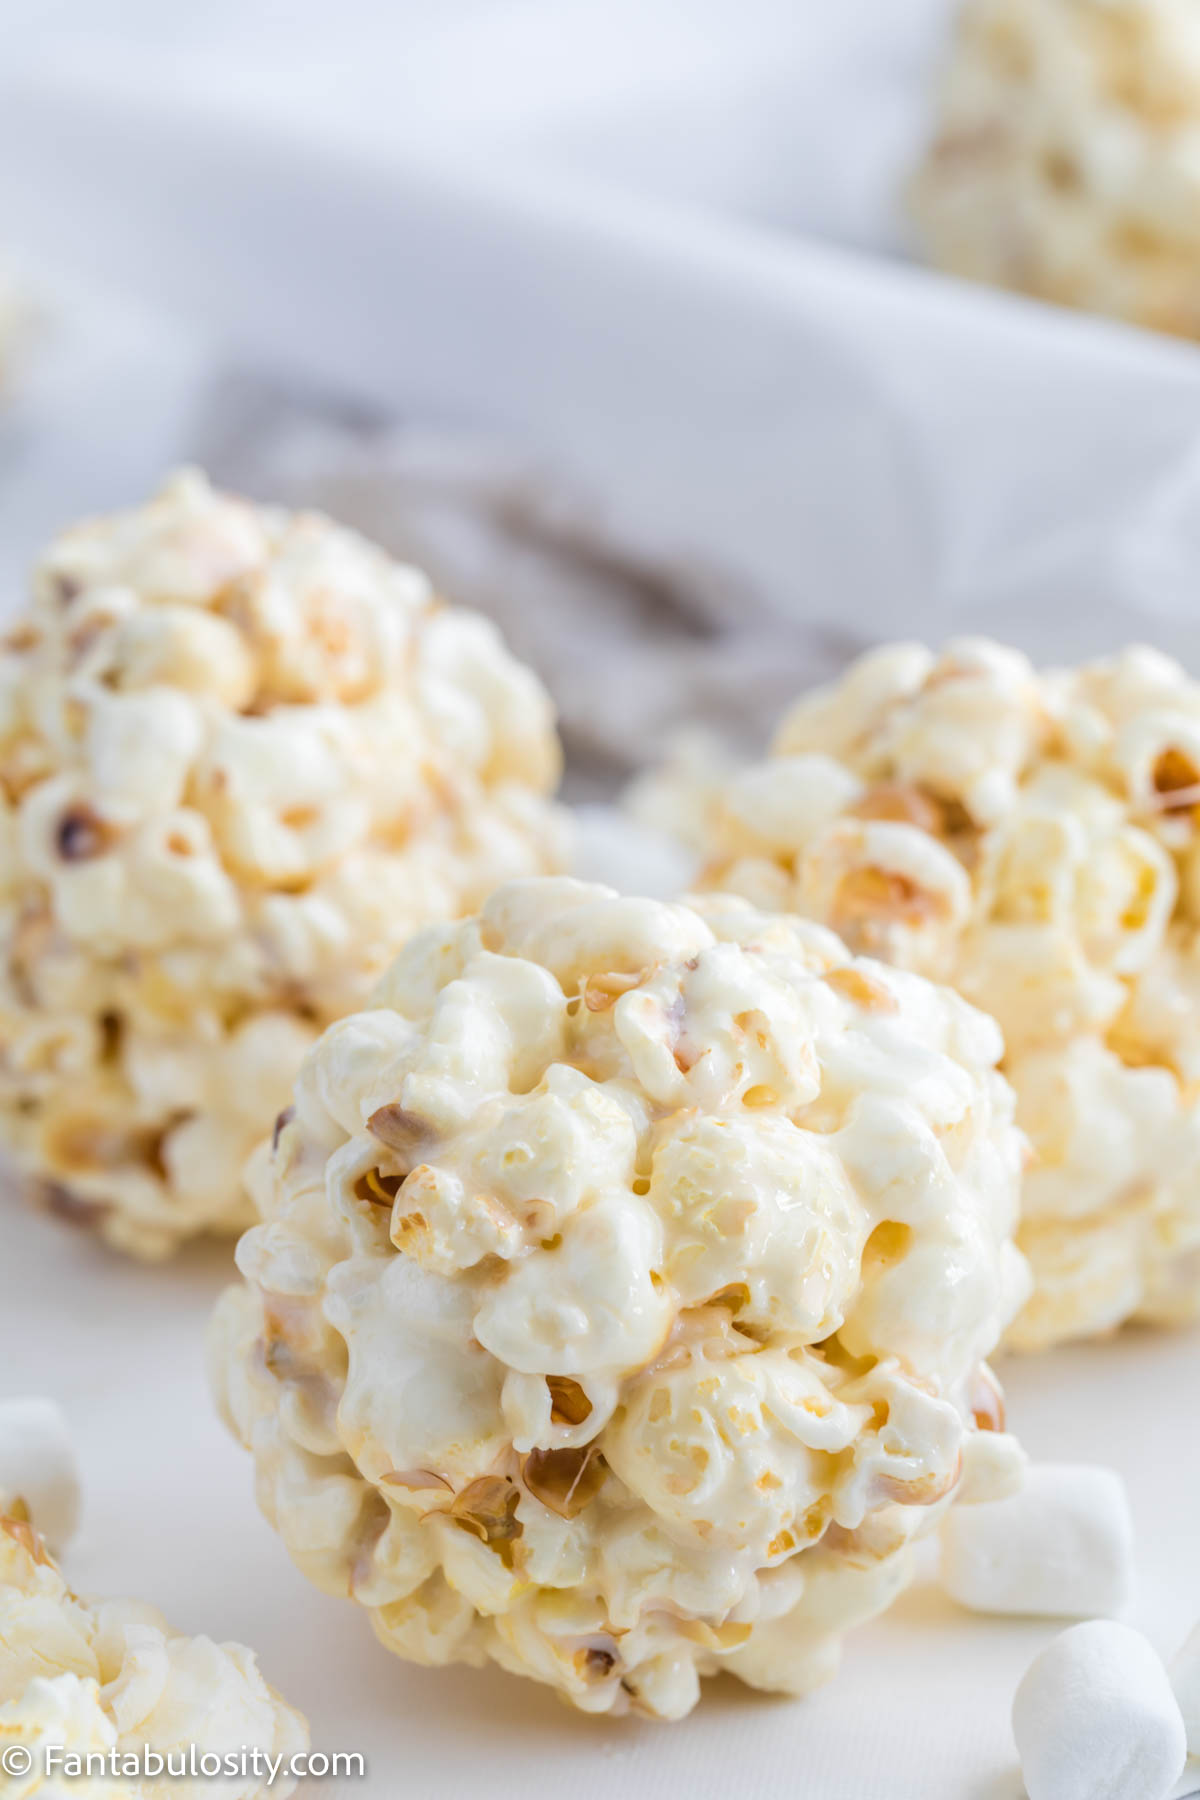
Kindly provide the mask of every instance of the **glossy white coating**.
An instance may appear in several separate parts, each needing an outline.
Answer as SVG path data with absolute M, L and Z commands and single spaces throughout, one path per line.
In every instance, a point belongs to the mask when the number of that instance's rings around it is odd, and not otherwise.
M 259 1500 L 300 1566 L 320 1585 L 362 1603 L 388 1647 L 422 1662 L 493 1660 L 552 1684 L 582 1709 L 680 1716 L 696 1702 L 699 1676 L 726 1667 L 758 1686 L 801 1692 L 832 1671 L 843 1630 L 882 1608 L 909 1577 L 908 1546 L 966 1484 L 978 1499 L 1011 1486 L 1016 1450 L 975 1453 L 1002 1430 L 1002 1404 L 983 1362 L 1028 1288 L 1012 1238 L 1021 1151 L 992 1021 L 918 976 L 853 958 L 829 931 L 795 918 L 768 918 L 728 896 L 672 905 L 549 878 L 499 889 L 476 919 L 419 933 L 378 987 L 373 1008 L 332 1026 L 304 1061 L 292 1106 L 255 1160 L 253 1186 L 263 1219 L 238 1246 L 244 1284 L 226 1294 L 213 1325 L 211 1366 L 227 1419 L 255 1456 Z

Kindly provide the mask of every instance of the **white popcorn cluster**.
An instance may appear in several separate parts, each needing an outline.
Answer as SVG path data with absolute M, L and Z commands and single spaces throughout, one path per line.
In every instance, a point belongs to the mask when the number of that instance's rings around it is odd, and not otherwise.
M 965 0 L 945 74 L 936 134 L 912 189 L 914 217 L 933 260 L 958 274 L 1190 336 L 1200 335 L 1200 16 L 1193 0 Z
M 239 1645 L 174 1635 L 155 1608 L 131 1601 L 84 1601 L 71 1592 L 32 1525 L 23 1518 L 0 1517 L 0 1745 L 25 1749 L 30 1766 L 24 1773 L 10 1756 L 0 1777 L 5 1800 L 67 1793 L 133 1800 L 161 1791 L 188 1800 L 219 1792 L 224 1800 L 257 1800 L 268 1792 L 265 1778 L 175 1779 L 151 1786 L 136 1779 L 62 1776 L 53 1761 L 48 1773 L 46 1751 L 142 1756 L 144 1748 L 179 1758 L 195 1745 L 197 1754 L 237 1755 L 249 1747 L 286 1762 L 308 1744 L 307 1724 L 263 1680 L 253 1653 Z M 295 1782 L 283 1774 L 269 1790 L 275 1796 L 294 1792 Z
M 934 1522 L 961 1486 L 983 1500 L 1008 1489 L 1021 1468 L 985 1358 L 1028 1289 L 1027 1271 L 1012 1243 L 1021 1151 L 993 1022 L 917 976 L 853 958 L 829 931 L 718 896 L 689 906 L 628 897 L 563 878 L 510 883 L 474 919 L 419 933 L 386 975 L 370 1008 L 331 1027 L 305 1060 L 293 1101 L 252 1166 L 261 1221 L 238 1246 L 244 1283 L 225 1294 L 211 1333 L 214 1380 L 227 1421 L 256 1458 L 259 1501 L 300 1567 L 323 1588 L 356 1598 L 389 1648 L 424 1663 L 493 1661 L 552 1685 L 583 1710 L 680 1717 L 697 1701 L 699 1675 L 725 1668 L 760 1687 L 801 1692 L 831 1672 L 844 1629 L 881 1609 L 908 1578 L 908 1542 Z
M 548 697 L 484 619 L 437 604 L 424 576 L 324 518 L 263 508 L 218 494 L 189 472 L 140 509 L 76 527 L 52 545 L 36 571 L 34 601 L 0 650 L 0 1135 L 52 1207 L 138 1255 L 160 1256 L 192 1232 L 243 1225 L 239 1174 L 246 1155 L 286 1098 L 303 1052 L 327 1021 L 361 1004 L 393 953 L 417 925 L 470 910 L 500 880 L 559 866 L 561 824 L 546 795 L 557 778 L 559 754 Z
M 853 948 L 949 982 L 1000 1022 L 1007 1047 L 1003 1066 L 1018 1095 L 1017 1117 L 1032 1143 L 1019 1242 L 1033 1265 L 1037 1290 L 1010 1337 L 1024 1348 L 1103 1331 L 1129 1318 L 1177 1323 L 1200 1314 L 1200 747 L 1200 688 L 1171 660 L 1141 647 L 1074 670 L 1038 674 L 1023 655 L 983 640 L 958 640 L 937 657 L 919 645 L 897 644 L 863 656 L 841 680 L 803 699 L 781 725 L 772 758 L 731 781 L 709 811 L 713 859 L 705 879 L 763 905 L 802 912 L 835 928 Z

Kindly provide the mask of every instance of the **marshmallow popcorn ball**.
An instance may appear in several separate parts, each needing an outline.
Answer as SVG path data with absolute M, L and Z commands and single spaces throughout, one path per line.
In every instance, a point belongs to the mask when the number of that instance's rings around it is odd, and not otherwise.
M 221 1800 L 250 1800 L 291 1794 L 296 1784 L 283 1772 L 271 1786 L 265 1772 L 267 1758 L 279 1758 L 280 1771 L 308 1745 L 307 1723 L 264 1682 L 253 1653 L 241 1646 L 175 1635 L 155 1608 L 131 1601 L 84 1601 L 71 1592 L 36 1531 L 24 1516 L 0 1516 L 0 1749 L 7 1748 L 0 1785 L 7 1800 L 73 1796 L 80 1800 L 201 1800 L 205 1794 L 221 1794 Z M 222 1779 L 133 1776 L 125 1759 L 142 1760 L 146 1746 L 177 1769 L 187 1759 L 239 1757 L 243 1751 L 260 1750 L 260 1770 L 225 1774 Z M 48 1750 L 93 1759 L 90 1776 L 46 1760 Z M 26 1751 L 30 1766 L 23 1773 L 14 1746 Z
M 255 1460 L 260 1503 L 304 1573 L 364 1606 L 385 1646 L 425 1664 L 494 1662 L 551 1685 L 582 1710 L 680 1717 L 696 1703 L 700 1676 L 726 1668 L 757 1687 L 800 1693 L 832 1672 L 844 1630 L 883 1608 L 909 1577 L 909 1546 L 955 1498 L 994 1498 L 1019 1480 L 1020 1462 L 985 1358 L 1027 1290 L 1027 1270 L 1012 1243 L 1021 1153 L 995 1025 L 954 994 L 912 974 L 853 958 L 828 930 L 717 895 L 689 906 L 635 899 L 564 878 L 502 887 L 474 920 L 427 929 L 403 950 L 365 1010 L 332 1026 L 307 1056 L 290 1105 L 252 1165 L 261 1220 L 238 1246 L 243 1283 L 225 1294 L 212 1325 L 211 1360 L 222 1411 Z
M 966 0 L 945 74 L 937 130 L 911 193 L 915 220 L 932 259 L 951 272 L 1190 336 L 1200 335 L 1200 13 L 1193 0 Z
M 547 695 L 482 618 L 437 604 L 425 577 L 323 517 L 263 508 L 215 493 L 198 474 L 182 474 L 145 507 L 70 529 L 47 551 L 35 574 L 33 605 L 8 632 L 0 657 L 0 1137 L 46 1203 L 140 1256 L 162 1256 L 193 1232 L 241 1225 L 239 1170 L 264 1126 L 286 1100 L 302 1054 L 327 1021 L 361 1005 L 379 973 L 415 926 L 472 909 L 501 879 L 558 866 L 560 821 L 546 795 L 556 781 L 560 757 Z
M 764 906 L 797 911 L 833 927 L 852 948 L 949 983 L 999 1021 L 1007 1047 L 1003 1067 L 1017 1094 L 1017 1118 L 1032 1144 L 1018 1241 L 1032 1264 L 1037 1289 L 1010 1336 L 1027 1349 L 1108 1329 L 1129 1318 L 1171 1323 L 1200 1315 L 1200 689 L 1168 658 L 1141 647 L 1074 670 L 1038 673 L 1022 654 L 983 640 L 961 640 L 937 656 L 914 644 L 893 645 L 863 656 L 841 680 L 802 699 L 781 726 L 771 759 L 730 780 L 709 802 L 710 881 Z

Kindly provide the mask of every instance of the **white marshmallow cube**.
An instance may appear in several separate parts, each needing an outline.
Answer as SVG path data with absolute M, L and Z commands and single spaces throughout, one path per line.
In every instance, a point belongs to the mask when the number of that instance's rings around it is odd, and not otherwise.
M 1191 1756 L 1200 1757 L 1200 1623 L 1198 1623 L 1172 1660 L 1169 1671 L 1176 1698 L 1180 1706 L 1186 1727 L 1188 1748 Z M 1200 1777 L 1196 1785 L 1200 1788 Z
M 1086 1618 L 1120 1613 L 1131 1600 L 1133 1583 L 1133 1528 L 1124 1486 L 1114 1471 L 1089 1465 L 1033 1464 L 1018 1492 L 1000 1500 L 951 1509 L 943 1526 L 941 1585 L 961 1605 L 980 1612 Z
M 78 1523 L 81 1490 L 78 1465 L 67 1421 L 60 1407 L 48 1398 L 25 1397 L 0 1401 L 0 1510 L 20 1501 L 52 1550 L 60 1553 L 74 1534 Z
M 1166 1800 L 1183 1770 L 1187 1752 L 1183 1720 L 1165 1668 L 1148 1641 L 1131 1627 L 1105 1619 L 1078 1624 L 1060 1635 L 1035 1659 L 1018 1687 L 1013 1707 L 1012 1723 L 1029 1800 Z

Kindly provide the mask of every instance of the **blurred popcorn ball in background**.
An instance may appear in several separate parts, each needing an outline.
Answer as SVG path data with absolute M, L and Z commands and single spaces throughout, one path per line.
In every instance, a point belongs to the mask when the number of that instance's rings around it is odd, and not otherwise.
M 0 1129 L 7 1147 L 52 1210 L 95 1227 L 113 1244 L 144 1257 L 162 1256 L 191 1233 L 247 1223 L 239 1176 L 245 1157 L 287 1095 L 304 1050 L 326 1022 L 361 1004 L 381 970 L 416 925 L 471 909 L 503 878 L 558 866 L 561 822 L 547 796 L 558 778 L 559 754 L 549 698 L 485 619 L 438 604 L 424 576 L 322 517 L 261 508 L 214 493 L 200 475 L 181 475 L 144 508 L 77 526 L 52 545 L 36 570 L 33 606 L 9 629 L 0 658 L 0 749 L 3 978 L 0 987 Z
M 215 1317 L 210 1352 L 223 1411 L 256 1460 L 259 1501 L 298 1564 L 322 1588 L 357 1599 L 387 1647 L 423 1663 L 492 1661 L 549 1684 L 583 1710 L 681 1717 L 698 1700 L 699 1676 L 726 1668 L 756 1687 L 801 1693 L 833 1672 L 843 1631 L 884 1608 L 911 1576 L 909 1546 L 959 1493 L 994 1498 L 1020 1480 L 1021 1460 L 985 1359 L 1029 1288 L 1013 1241 L 1021 1152 L 994 1024 L 953 993 L 906 972 L 854 959 L 829 931 L 722 896 L 667 905 L 560 878 L 501 888 L 478 918 L 418 934 L 381 982 L 372 1009 L 332 1026 L 311 1052 L 251 1182 L 263 1219 L 238 1246 L 244 1285 L 228 1290 Z
M 945 71 L 936 134 L 912 189 L 912 211 L 931 259 L 949 271 L 1187 336 L 1200 335 L 1200 14 L 1191 0 L 966 0 Z
M 1070 671 L 1037 672 L 1022 654 L 982 640 L 959 640 L 938 656 L 909 643 L 864 655 L 841 680 L 802 699 L 780 726 L 771 758 L 708 793 L 710 883 L 829 923 L 854 948 L 951 983 L 1000 1022 L 1007 1048 L 1003 1066 L 1018 1095 L 1017 1117 L 1032 1143 L 1019 1240 L 1034 1269 L 1037 1290 L 1010 1337 L 1024 1348 L 1105 1330 L 1128 1318 L 1176 1323 L 1200 1314 L 1200 838 L 1200 688 L 1170 659 L 1141 648 Z

